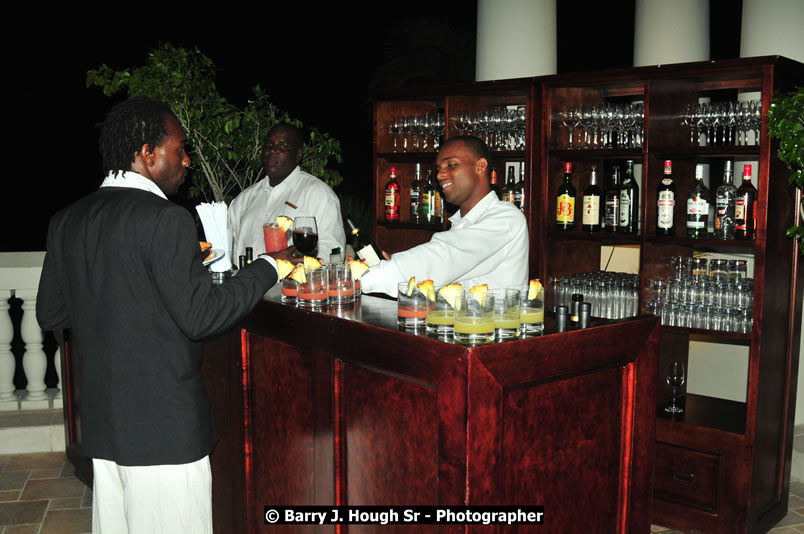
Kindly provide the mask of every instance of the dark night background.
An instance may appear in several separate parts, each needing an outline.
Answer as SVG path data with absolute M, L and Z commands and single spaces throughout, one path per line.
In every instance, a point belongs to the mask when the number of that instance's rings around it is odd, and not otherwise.
M 342 141 L 343 163 L 337 167 L 345 180 L 336 190 L 368 197 L 371 185 L 371 95 L 395 87 L 474 81 L 476 2 L 472 1 L 404 2 L 405 10 L 378 12 L 374 3 L 369 11 L 310 5 L 278 8 L 268 3 L 259 11 L 227 6 L 227 16 L 214 11 L 201 22 L 186 14 L 168 14 L 161 6 L 129 7 L 130 12 L 110 22 L 60 24 L 52 12 L 50 23 L 36 22 L 23 37 L 6 38 L 7 58 L 4 77 L 13 97 L 6 97 L 7 149 L 15 162 L 6 181 L 4 232 L 0 251 L 44 250 L 48 219 L 56 211 L 97 188 L 102 178 L 95 125 L 121 96 L 106 98 L 98 88 L 85 88 L 85 72 L 104 63 L 116 69 L 143 65 L 147 52 L 163 41 L 188 48 L 197 47 L 214 61 L 218 69 L 218 89 L 230 102 L 241 106 L 254 85 L 261 84 L 277 107 Z M 558 73 L 632 67 L 634 0 L 591 3 L 558 1 Z M 739 54 L 741 1 L 710 0 L 710 59 L 736 58 Z M 186 184 L 175 200 L 186 205 Z

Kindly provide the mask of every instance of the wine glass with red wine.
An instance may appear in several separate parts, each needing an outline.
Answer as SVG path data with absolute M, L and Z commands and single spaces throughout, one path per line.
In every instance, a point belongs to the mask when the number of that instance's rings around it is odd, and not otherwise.
M 305 255 L 312 256 L 315 252 L 318 240 L 318 234 L 316 221 L 315 217 L 295 217 L 293 225 L 293 243 L 298 251 Z

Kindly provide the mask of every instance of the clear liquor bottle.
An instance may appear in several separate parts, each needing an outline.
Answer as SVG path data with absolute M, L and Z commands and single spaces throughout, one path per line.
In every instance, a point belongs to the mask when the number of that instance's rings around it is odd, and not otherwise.
M 735 225 L 735 214 L 737 190 L 733 183 L 733 163 L 727 160 L 724 172 L 724 179 L 722 184 L 717 188 L 715 196 L 715 237 L 718 239 L 729 240 L 734 239 Z
M 687 228 L 687 236 L 691 238 L 702 238 L 706 236 L 710 204 L 710 192 L 703 182 L 703 167 L 700 165 L 696 165 L 695 176 L 695 181 L 688 194 L 686 214 Z

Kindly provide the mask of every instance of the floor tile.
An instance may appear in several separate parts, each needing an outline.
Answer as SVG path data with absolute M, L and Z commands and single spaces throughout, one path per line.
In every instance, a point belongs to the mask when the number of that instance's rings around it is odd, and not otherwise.
M 30 472 L 28 471 L 19 471 L 15 472 L 6 472 L 0 473 L 0 490 L 22 490 L 29 478 Z
M 2 534 L 38 534 L 40 526 L 39 524 L 32 524 L 30 525 L 24 525 L 8 526 Z
M 0 525 L 15 525 L 41 522 L 44 517 L 48 504 L 45 499 L 40 501 L 15 502 L 5 503 L 0 503 Z
M 786 515 L 775 527 L 804 526 L 804 516 L 794 511 L 789 511 Z
M 804 498 L 798 496 L 793 494 L 789 494 L 788 509 L 804 508 Z
M 52 479 L 29 480 L 25 487 L 19 500 L 30 500 L 73 497 L 79 498 L 83 496 L 85 486 L 77 479 L 56 478 Z
M 63 452 L 52 452 L 50 453 L 36 453 L 13 455 L 6 466 L 5 471 L 12 471 L 40 469 L 60 469 L 63 465 L 65 456 Z
M 791 481 L 789 491 L 793 494 L 799 497 L 804 498 L 804 483 L 793 481 Z
M 0 491 L 0 502 L 6 502 L 15 501 L 19 500 L 19 496 L 22 490 L 7 490 L 5 491 Z
M 47 516 L 41 527 L 40 534 L 82 534 L 91 532 L 92 513 L 91 509 L 80 509 L 76 510 L 55 510 L 48 512 Z
M 71 509 L 75 509 L 82 508 L 82 504 L 83 496 L 78 497 L 60 498 L 50 499 L 50 503 L 49 510 Z
M 59 478 L 61 474 L 61 467 L 57 468 L 41 469 L 31 469 L 31 479 L 42 479 Z

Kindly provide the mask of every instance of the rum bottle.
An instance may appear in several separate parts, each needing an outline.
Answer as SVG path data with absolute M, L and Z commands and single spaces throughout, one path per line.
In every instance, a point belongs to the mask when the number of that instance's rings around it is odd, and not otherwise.
M 612 174 L 610 186 L 605 195 L 604 228 L 610 232 L 617 232 L 619 223 L 619 196 L 620 170 L 619 166 L 614 165 Z
M 620 188 L 620 210 L 618 232 L 634 234 L 638 232 L 639 212 L 639 188 L 633 174 L 633 160 L 627 160 L 627 164 L 625 177 Z
M 752 183 L 751 177 L 752 173 L 752 166 L 749 164 L 744 164 L 743 181 L 741 185 L 737 190 L 735 204 L 735 228 L 734 237 L 737 239 L 747 240 L 754 239 L 755 235 L 756 219 L 755 209 L 758 192 Z
M 664 176 L 659 185 L 657 191 L 657 215 L 656 234 L 659 236 L 675 236 L 675 221 L 674 214 L 675 208 L 676 188 L 672 176 L 672 163 L 669 159 L 664 162 Z
M 396 178 L 396 170 L 393 166 L 391 169 L 390 178 L 385 187 L 385 192 L 384 196 L 385 204 L 385 221 L 399 221 L 400 217 L 399 209 L 400 205 L 400 185 Z
M 586 232 L 599 232 L 601 228 L 600 221 L 600 207 L 601 193 L 600 189 L 597 185 L 597 181 L 596 166 L 591 166 L 590 182 L 584 192 L 583 199 L 582 230 Z

